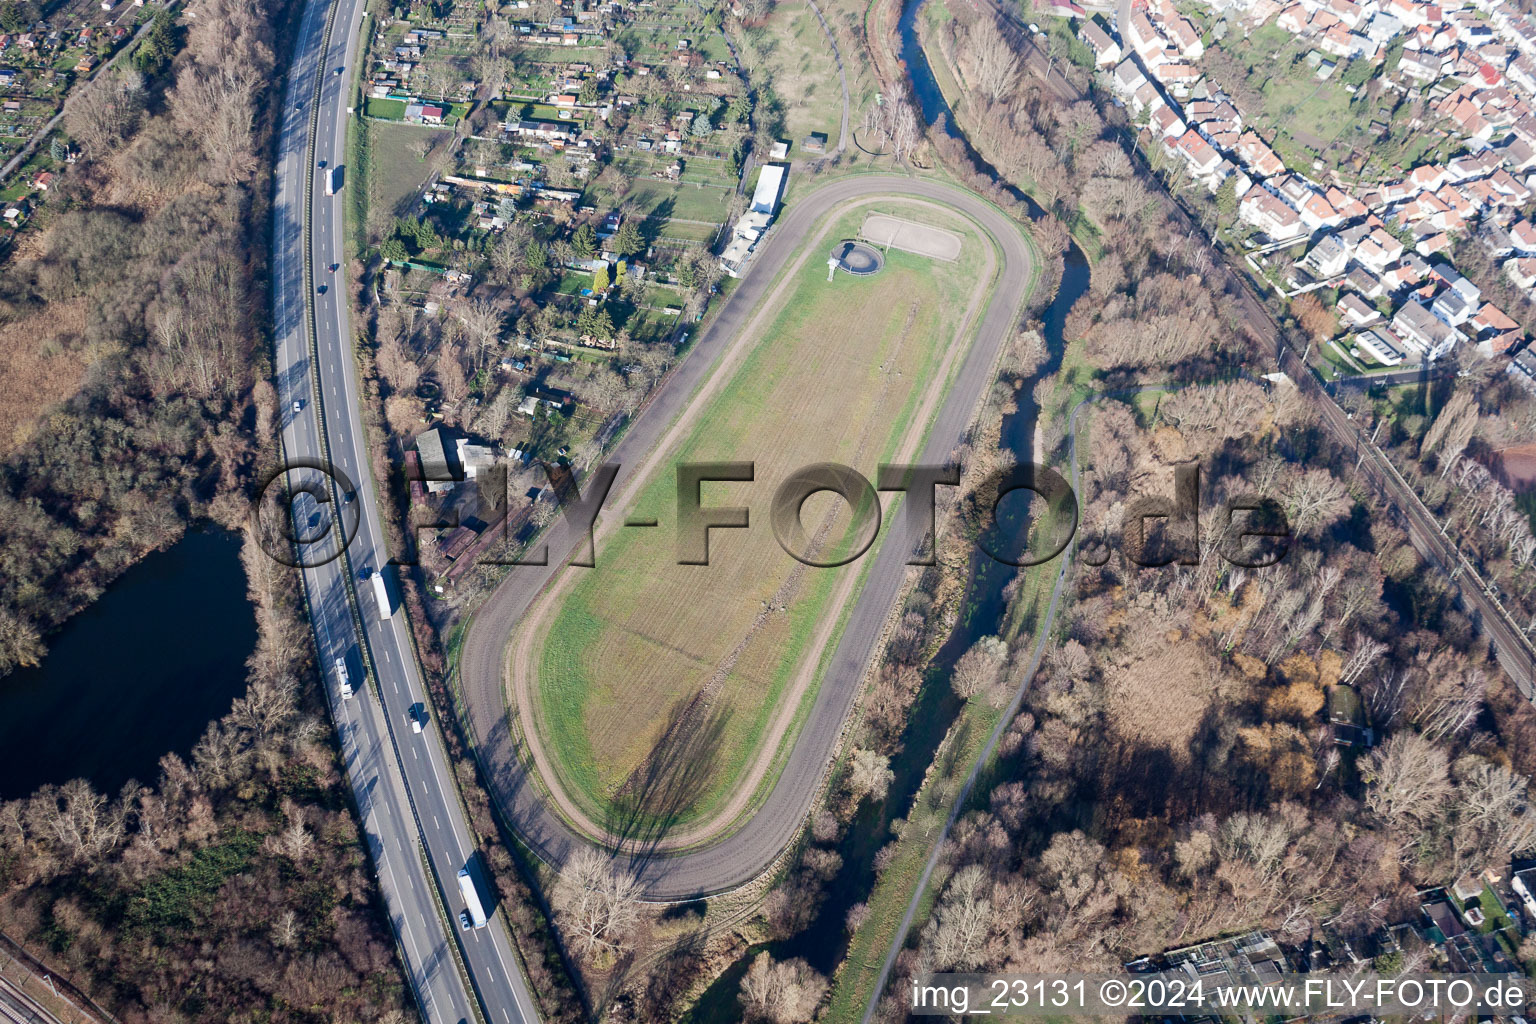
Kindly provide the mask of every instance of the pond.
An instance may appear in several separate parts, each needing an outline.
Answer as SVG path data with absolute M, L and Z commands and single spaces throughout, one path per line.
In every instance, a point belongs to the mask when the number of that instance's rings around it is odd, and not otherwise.
M 256 621 L 239 555 L 240 537 L 223 531 L 191 532 L 171 548 L 150 555 L 122 575 L 101 598 L 48 639 L 49 652 L 41 665 L 0 678 L 0 799 L 24 798 L 42 785 L 83 777 L 104 793 L 113 794 L 130 778 L 152 786 L 158 779 L 158 761 L 167 751 L 186 756 L 211 721 L 224 715 L 246 688 L 246 660 L 256 645 Z

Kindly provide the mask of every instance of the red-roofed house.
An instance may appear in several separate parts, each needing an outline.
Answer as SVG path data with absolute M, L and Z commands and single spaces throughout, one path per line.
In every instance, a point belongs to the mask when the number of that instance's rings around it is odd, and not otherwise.
M 1524 206 L 1530 199 L 1532 194 L 1530 189 L 1516 179 L 1505 170 L 1501 168 L 1488 177 L 1488 183 L 1504 200 L 1505 205 L 1517 207 Z
M 1285 169 L 1284 164 L 1269 146 L 1252 129 L 1242 133 L 1235 150 L 1240 160 L 1256 174 L 1262 177 L 1268 177 L 1282 173 Z
M 1377 275 L 1384 273 L 1387 267 L 1395 263 L 1402 257 L 1404 250 L 1402 243 L 1397 238 L 1377 227 L 1356 246 L 1354 255 L 1356 260 Z
M 1336 187 L 1330 185 L 1325 192 L 1325 196 L 1334 209 L 1346 220 L 1352 220 L 1367 215 L 1368 209 L 1360 200 Z
M 1491 303 L 1485 303 L 1471 319 L 1467 325 L 1478 345 L 1479 353 L 1488 358 L 1506 352 L 1523 340 L 1523 336 L 1516 323 L 1499 308 Z
M 1302 221 L 1310 230 L 1315 231 L 1323 227 L 1332 227 L 1343 223 L 1344 218 L 1334 209 L 1322 195 L 1314 192 L 1307 196 L 1300 206 L 1299 213 Z
M 1190 129 L 1173 144 L 1173 149 L 1185 160 L 1194 176 L 1203 177 L 1214 171 L 1221 161 L 1220 154 L 1202 137 L 1194 129 Z

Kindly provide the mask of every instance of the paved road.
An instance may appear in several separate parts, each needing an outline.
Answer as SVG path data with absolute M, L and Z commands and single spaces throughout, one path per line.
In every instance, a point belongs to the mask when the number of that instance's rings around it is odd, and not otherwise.
M 309 0 L 302 18 L 280 124 L 274 210 L 274 322 L 283 447 L 290 464 L 304 457 L 328 462 L 352 484 L 334 487 L 325 506 L 302 494 L 294 506 L 301 530 L 313 519 L 322 524 L 339 501 L 357 533 L 344 556 L 302 573 L 311 617 L 347 768 L 405 966 L 426 1018 L 435 1023 L 487 1020 L 495 1024 L 538 1020 L 535 1006 L 517 966 L 503 918 L 497 915 L 488 927 L 462 933 L 456 920 L 461 904 L 455 875 L 476 850 L 435 726 L 415 734 L 408 725 L 408 709 L 426 700 L 402 613 L 384 620 L 369 588 L 357 595 L 352 581 L 386 562 L 387 556 L 368 461 L 343 283 L 327 267 L 342 260 L 342 197 L 325 197 L 322 173 L 315 174 L 312 202 L 306 210 L 306 177 L 317 161 L 343 161 L 350 78 L 357 42 L 362 0 L 335 0 L 333 30 L 326 32 L 331 3 Z M 353 700 L 340 701 L 335 660 L 346 660 L 351 678 L 361 684 L 366 663 L 377 673 Z M 305 268 L 306 211 L 312 239 L 312 268 Z M 310 344 L 307 301 L 313 306 L 314 348 Z M 481 872 L 481 894 L 494 891 Z M 470 984 L 456 963 L 465 963 Z
M 808 235 L 828 212 L 850 200 L 885 195 L 942 201 L 966 214 L 996 241 L 1002 257 L 996 292 L 978 328 L 978 335 L 935 422 L 921 461 L 941 462 L 961 438 L 989 381 L 1000 346 L 1010 337 L 1033 272 L 1033 255 L 1017 224 L 975 196 L 943 184 L 888 175 L 842 177 L 801 197 L 785 209 L 756 257 L 753 268 L 609 459 L 622 467 L 610 493 L 617 495 L 626 485 L 628 471 L 644 460 L 724 353 L 741 339 L 741 330 L 781 269 L 795 257 Z M 846 717 L 906 571 L 905 559 L 914 542 L 900 516 L 887 528 L 900 532 L 883 543 L 827 670 L 809 716 L 778 779 L 762 806 L 734 833 L 711 845 L 684 853 L 629 858 L 652 900 L 678 900 L 728 890 L 751 880 L 769 866 L 796 833 L 827 768 Z M 460 673 L 473 735 L 496 798 L 527 843 L 549 862 L 558 865 L 582 842 L 547 806 L 527 775 L 508 721 L 503 669 L 507 639 L 531 601 L 562 571 L 577 538 L 568 532 L 563 519 L 550 532 L 550 567 L 516 567 L 475 615 L 461 652 Z

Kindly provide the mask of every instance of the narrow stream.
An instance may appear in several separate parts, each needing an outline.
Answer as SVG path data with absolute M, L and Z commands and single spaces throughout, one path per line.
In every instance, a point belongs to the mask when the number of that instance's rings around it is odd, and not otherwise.
M 726 1024 L 740 1019 L 739 984 L 752 958 L 764 949 L 777 960 L 799 957 L 828 977 L 846 954 L 849 938 L 844 925 L 849 908 L 867 897 L 874 884 L 874 856 L 891 838 L 890 821 L 907 814 L 936 751 L 961 706 L 946 681 L 954 663 L 978 638 L 999 632 L 1008 606 L 1003 592 L 1018 570 L 979 553 L 973 559 L 962 617 L 930 667 L 903 734 L 901 753 L 891 761 L 894 777 L 887 799 L 878 806 L 866 801 L 837 849 L 844 862 L 810 926 L 788 939 L 751 948 L 704 992 L 684 1020 L 694 1024 Z M 1064 327 L 1067 315 L 1089 284 L 1089 263 L 1075 244 L 1066 252 L 1061 283 L 1042 319 L 1048 359 L 1016 393 L 1016 412 L 1003 420 L 1001 444 L 1022 462 L 1033 458 L 1034 430 L 1039 411 L 1033 397 L 1034 383 L 1059 371 L 1065 346 Z M 948 133 L 962 139 L 917 38 L 916 19 L 923 0 L 908 0 L 900 19 L 901 55 L 926 124 L 933 125 L 942 114 Z M 1044 212 L 1030 200 L 1033 217 Z M 976 166 L 991 169 L 978 159 Z

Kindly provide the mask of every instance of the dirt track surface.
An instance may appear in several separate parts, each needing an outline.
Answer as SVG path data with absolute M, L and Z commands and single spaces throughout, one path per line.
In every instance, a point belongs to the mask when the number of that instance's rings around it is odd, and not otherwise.
M 861 236 L 873 244 L 900 249 L 919 255 L 950 262 L 958 259 L 962 248 L 962 239 L 953 232 L 884 214 L 869 214 L 861 228 Z
M 808 234 L 842 203 L 881 195 L 939 201 L 972 219 L 997 245 L 1002 260 L 993 299 L 923 448 L 921 462 L 941 462 L 963 436 L 989 384 L 998 354 L 1011 334 L 1033 272 L 1033 256 L 1018 224 L 973 195 L 943 184 L 886 175 L 841 178 L 788 204 L 757 254 L 750 272 L 609 458 L 622 466 L 610 496 L 620 496 L 723 357 L 731 352 L 783 268 L 798 256 Z M 654 846 L 665 836 L 648 835 L 638 850 L 622 854 L 638 872 L 651 900 L 680 900 L 733 889 L 757 877 L 796 834 L 821 783 L 885 623 L 908 572 L 905 561 L 916 540 L 901 515 L 888 528 L 901 533 L 883 544 L 826 670 L 811 711 L 778 778 L 760 807 L 733 833 L 709 845 L 679 853 L 659 853 Z M 521 741 L 513 736 L 504 695 L 506 642 L 535 597 L 549 585 L 582 537 L 572 534 L 562 518 L 548 533 L 549 565 L 516 567 L 475 615 L 461 650 L 459 672 L 469 725 L 496 801 L 526 843 L 548 862 L 558 867 L 585 840 L 546 804 L 542 789 L 528 777 Z
M 779 759 L 780 746 L 809 688 L 815 683 L 823 653 L 859 580 L 851 571 L 841 578 L 812 641 L 769 723 L 766 738 L 758 746 L 725 805 L 708 815 L 640 839 L 623 822 L 595 821 L 585 813 L 559 780 L 557 765 L 538 731 L 536 647 L 580 576 L 575 573 L 560 574 L 530 604 L 512 638 L 508 665 L 512 702 L 522 720 L 523 761 L 532 759 L 550 802 L 574 829 L 612 848 L 641 842 L 653 852 L 676 852 L 704 844 L 726 834 L 733 823 L 752 806 L 763 781 Z M 661 466 L 676 459 L 678 449 L 693 433 L 700 416 L 706 413 L 719 388 L 730 387 L 744 360 L 766 342 L 764 332 L 776 321 L 806 264 L 817 263 L 835 218 L 825 218 L 732 341 L 728 351 L 648 456 L 627 478 L 628 487 L 611 490 L 593 534 L 598 551 L 634 510 L 634 500 Z M 973 276 L 966 310 L 955 322 L 952 337 L 943 342 L 943 356 L 934 371 L 907 388 L 922 387 L 921 403 L 890 462 L 913 462 L 950 379 L 972 344 L 976 320 L 993 294 L 998 258 L 989 245 L 981 269 Z M 690 804 L 708 767 L 698 756 L 713 703 L 707 687 L 695 693 L 685 713 L 674 717 L 667 729 L 668 739 L 650 753 L 661 767 L 687 762 L 689 779 L 668 778 L 650 787 L 652 810 L 665 803 Z M 872 203 L 944 211 L 946 207 L 926 201 L 882 195 L 851 200 L 838 207 L 839 216 Z M 642 780 L 657 775 L 640 766 L 631 780 Z M 888 518 L 894 495 L 886 495 L 884 517 Z M 852 457 L 849 464 L 863 465 L 861 457 Z M 758 624 L 766 620 L 767 611 L 759 613 Z

